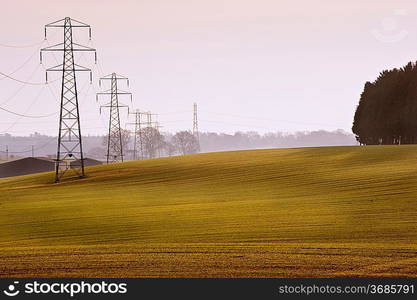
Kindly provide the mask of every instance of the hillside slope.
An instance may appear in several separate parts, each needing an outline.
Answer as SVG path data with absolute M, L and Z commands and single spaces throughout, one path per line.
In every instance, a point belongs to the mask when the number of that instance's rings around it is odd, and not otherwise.
M 241 151 L 203 154 L 93 167 L 87 169 L 88 178 L 80 180 L 69 180 L 60 184 L 51 184 L 52 175 L 47 173 L 0 180 L 0 259 L 4 258 L 3 275 L 11 274 L 83 276 L 105 275 L 112 276 L 367 276 L 417 276 L 417 146 L 375 146 L 370 147 L 334 147 Z M 43 264 L 38 263 L 35 257 L 44 255 Z

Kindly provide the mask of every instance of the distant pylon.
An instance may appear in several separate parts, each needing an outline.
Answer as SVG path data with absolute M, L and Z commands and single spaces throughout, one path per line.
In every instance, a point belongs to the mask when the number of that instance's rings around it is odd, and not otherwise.
M 153 116 L 155 116 L 157 120 L 158 118 L 158 114 L 155 114 L 150 112 L 146 112 L 145 114 L 147 118 L 147 127 L 156 129 L 156 133 L 157 131 L 159 133 L 160 128 L 164 127 L 160 125 L 159 121 L 153 121 L 152 115 Z M 158 156 L 161 157 L 161 150 L 162 146 L 163 145 L 159 144 L 160 140 L 158 138 L 158 144 L 156 146 L 158 152 Z
M 74 58 L 74 52 L 81 51 L 94 51 L 97 62 L 96 50 L 73 42 L 72 27 L 83 28 L 88 28 L 91 40 L 91 26 L 68 17 L 49 24 L 45 25 L 45 40 L 47 36 L 47 28 L 63 28 L 64 38 L 64 42 L 41 49 L 40 56 L 41 64 L 42 62 L 42 53 L 45 51 L 63 52 L 63 63 L 46 70 L 46 82 L 48 79 L 48 72 L 53 71 L 57 71 L 62 72 L 62 78 L 60 115 L 58 139 L 58 145 L 55 169 L 55 182 L 59 182 L 62 176 L 69 170 L 73 170 L 81 177 L 85 176 L 84 167 L 84 162 L 80 121 L 76 76 L 77 71 L 90 71 L 90 84 L 92 79 L 92 74 L 90 69 L 81 66 L 75 63 Z
M 200 142 L 199 135 L 198 122 L 198 118 L 197 103 L 194 103 L 193 106 L 193 134 L 197 141 L 198 152 L 200 152 Z
M 157 129 L 163 127 L 161 126 L 160 126 L 158 121 L 153 121 L 153 116 L 158 117 L 158 114 L 154 113 L 152 113 L 150 111 L 144 112 L 140 113 L 144 116 L 142 118 L 146 119 L 141 123 L 147 126 L 146 127 L 156 128 Z
M 158 155 L 160 158 L 162 153 L 161 153 L 163 145 L 162 142 L 164 141 L 160 139 L 156 140 L 158 141 L 157 147 L 158 151 Z M 155 125 L 154 127 L 160 135 L 160 129 L 164 127 L 160 125 L 159 121 L 154 121 Z
M 111 80 L 111 88 L 106 91 L 97 93 L 97 102 L 99 95 L 111 95 L 111 99 L 109 103 L 100 107 L 100 114 L 103 107 L 110 108 L 109 123 L 107 146 L 107 163 L 119 162 L 123 162 L 124 153 L 123 150 L 123 144 L 121 128 L 120 123 L 120 117 L 119 108 L 123 107 L 127 107 L 129 112 L 129 106 L 119 103 L 118 98 L 119 95 L 130 95 L 132 101 L 132 93 L 120 90 L 119 91 L 117 84 L 118 80 L 126 80 L 128 86 L 129 84 L 128 78 L 117 74 L 113 73 L 104 77 L 100 78 L 99 83 L 101 87 L 101 80 Z
M 134 113 L 130 113 L 130 114 L 135 116 L 135 122 L 133 123 L 127 123 L 127 125 L 135 125 L 134 140 L 134 147 L 133 156 L 134 160 L 143 159 L 143 147 L 142 130 L 142 126 L 144 123 L 142 121 L 142 117 L 145 113 L 139 111 L 141 110 L 136 110 Z
M 137 110 L 130 114 L 135 116 L 135 122 L 131 123 L 127 123 L 126 125 L 135 125 L 134 146 L 134 159 L 137 160 L 140 156 L 140 159 L 149 158 L 153 157 L 150 153 L 149 148 L 152 141 L 154 131 L 149 128 L 156 129 L 158 132 L 161 127 L 158 122 L 152 120 L 152 116 L 157 116 L 157 114 L 154 114 L 148 111 L 144 112 Z M 158 144 L 159 154 L 160 157 L 160 148 Z

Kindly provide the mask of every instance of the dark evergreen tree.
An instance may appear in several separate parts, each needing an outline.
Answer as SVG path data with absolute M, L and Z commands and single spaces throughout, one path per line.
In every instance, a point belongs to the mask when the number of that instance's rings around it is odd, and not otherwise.
M 359 104 L 355 113 L 352 130 L 359 142 L 364 145 L 393 144 L 412 144 L 417 143 L 417 64 L 409 62 L 404 68 L 383 71 L 374 82 L 366 82 L 365 86 L 360 98 Z

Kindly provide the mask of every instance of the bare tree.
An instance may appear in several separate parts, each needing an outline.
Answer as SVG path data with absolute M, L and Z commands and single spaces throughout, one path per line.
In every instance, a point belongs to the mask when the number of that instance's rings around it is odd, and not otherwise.
M 170 142 L 165 142 L 164 147 L 166 155 L 170 156 L 174 155 L 177 151 L 176 147 Z
M 175 134 L 172 139 L 172 142 L 180 153 L 185 154 L 197 153 L 198 151 L 198 142 L 195 136 L 189 131 L 180 131 Z
M 148 127 L 141 129 L 140 135 L 142 140 L 143 150 L 144 157 L 151 158 L 153 158 L 157 156 L 157 155 L 162 149 L 164 145 L 164 138 L 161 134 L 158 129 L 151 127 Z

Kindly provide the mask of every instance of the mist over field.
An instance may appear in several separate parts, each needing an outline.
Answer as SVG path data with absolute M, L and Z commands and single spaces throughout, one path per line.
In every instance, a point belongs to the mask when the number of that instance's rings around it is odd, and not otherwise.
M 280 132 L 261 134 L 255 131 L 249 132 L 237 132 L 232 134 L 209 132 L 204 132 L 200 133 L 200 138 L 201 152 L 208 152 L 275 148 L 311 147 L 326 146 L 342 146 L 357 145 L 354 135 L 341 130 L 333 131 L 317 130 L 319 131 L 303 131 L 292 133 L 286 133 Z M 34 152 L 35 156 L 52 157 L 56 155 L 56 137 L 38 134 L 34 133 L 29 136 L 16 136 L 8 134 L 0 135 L 0 158 L 6 159 L 6 145 L 8 146 L 9 154 L 9 158 L 18 157 L 26 157 L 32 155 L 31 147 L 34 146 Z M 105 136 L 95 136 L 89 135 L 83 137 L 84 148 L 88 157 L 99 159 L 104 159 L 106 153 L 105 140 Z M 129 139 L 126 158 L 132 160 L 133 138 Z M 168 142 L 172 141 L 173 133 L 163 133 L 164 141 Z M 162 151 L 160 156 L 167 156 L 177 154 L 176 152 L 168 153 Z

